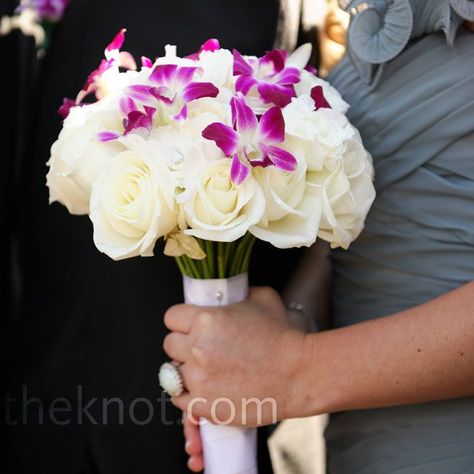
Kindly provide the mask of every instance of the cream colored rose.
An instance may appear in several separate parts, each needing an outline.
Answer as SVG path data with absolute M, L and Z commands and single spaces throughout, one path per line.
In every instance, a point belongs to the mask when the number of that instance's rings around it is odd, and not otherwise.
M 346 144 L 355 134 L 354 130 L 345 116 L 341 113 L 331 109 L 324 108 L 314 111 L 314 103 L 310 96 L 303 96 L 292 100 L 283 110 L 288 145 L 304 156 L 310 171 L 321 170 L 328 160 L 338 160 L 345 151 Z
M 201 175 L 196 177 L 197 183 L 183 204 L 183 210 L 186 221 L 190 228 L 186 230 L 185 234 L 208 240 L 226 242 L 234 241 L 243 236 L 250 228 L 261 220 L 265 209 L 265 201 L 261 190 L 255 180 L 250 176 L 240 185 L 233 184 L 230 178 L 231 159 L 224 158 L 209 163 Z
M 261 221 L 249 231 L 261 240 L 267 241 L 279 248 L 288 248 L 306 246 L 310 246 L 315 242 L 318 232 L 321 210 L 314 188 L 306 183 L 306 163 L 300 159 L 296 170 L 290 174 L 275 167 L 259 168 L 254 169 L 255 178 L 263 190 L 266 202 L 266 211 Z
M 94 241 L 98 249 L 115 260 L 138 256 L 152 256 L 156 240 L 172 231 L 177 226 L 177 214 L 175 210 L 174 197 L 175 187 L 164 158 L 139 135 L 129 135 L 120 141 L 126 146 L 126 150 L 117 155 L 99 178 L 94 182 L 91 198 L 91 212 L 90 217 L 94 226 Z
M 373 184 L 373 169 L 370 155 L 365 150 L 357 137 L 348 142 L 345 153 L 331 170 L 326 167 L 322 170 L 308 173 L 307 180 L 317 194 L 322 206 L 322 215 L 320 224 L 319 237 L 329 242 L 332 248 L 341 247 L 347 249 L 352 241 L 358 237 L 363 228 L 365 219 L 375 197 L 375 190 Z
M 66 206 L 70 214 L 89 214 L 91 188 L 93 183 L 102 172 L 112 157 L 124 149 L 122 145 L 115 141 L 103 143 L 98 140 L 97 135 L 101 132 L 121 129 L 121 118 L 117 111 L 113 109 L 111 101 L 107 99 L 92 105 L 72 108 L 69 115 L 65 121 L 64 126 L 57 140 L 51 148 L 51 157 L 47 164 L 50 168 L 47 177 L 47 184 L 50 195 L 50 203 L 57 201 Z
M 301 71 L 300 82 L 294 85 L 297 96 L 310 95 L 312 89 L 316 86 L 322 86 L 324 96 L 334 110 L 343 114 L 347 112 L 349 105 L 343 99 L 339 93 L 331 84 L 324 80 L 305 70 Z

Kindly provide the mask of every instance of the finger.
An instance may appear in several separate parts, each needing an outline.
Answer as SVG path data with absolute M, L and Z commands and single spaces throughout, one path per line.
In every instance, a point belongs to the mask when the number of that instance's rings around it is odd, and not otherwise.
M 179 362 L 186 362 L 189 358 L 191 354 L 191 342 L 189 336 L 178 332 L 173 332 L 166 336 L 163 342 L 163 347 L 166 353 L 170 358 Z
M 165 325 L 169 330 L 184 333 L 189 333 L 191 329 L 195 315 L 198 311 L 198 307 L 190 305 L 181 304 L 170 307 L 166 312 L 164 317 L 164 321 Z
M 187 465 L 188 463 L 188 468 L 193 472 L 201 472 L 204 468 L 204 463 L 203 456 L 201 455 L 194 455 L 189 458 Z
M 171 401 L 173 405 L 180 409 L 188 417 L 192 417 L 197 420 L 198 418 L 203 416 L 206 412 L 207 401 L 203 398 L 193 396 L 190 392 L 185 392 L 179 396 L 171 397 Z
M 184 433 L 186 442 L 185 447 L 186 452 L 191 456 L 196 455 L 202 455 L 202 446 L 200 434 L 199 425 L 194 423 L 184 414 Z

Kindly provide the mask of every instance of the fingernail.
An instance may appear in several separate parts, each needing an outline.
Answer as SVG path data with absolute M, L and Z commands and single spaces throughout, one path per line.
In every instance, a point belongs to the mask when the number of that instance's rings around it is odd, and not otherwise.
M 185 443 L 185 451 L 188 452 L 189 452 L 190 443 L 191 442 L 187 441 Z

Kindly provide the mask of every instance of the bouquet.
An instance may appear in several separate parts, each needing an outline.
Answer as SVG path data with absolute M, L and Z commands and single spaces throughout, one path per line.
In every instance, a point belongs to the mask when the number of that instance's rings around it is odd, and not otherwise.
M 105 58 L 90 76 L 75 99 L 65 99 L 60 111 L 65 119 L 62 131 L 52 147 L 47 178 L 51 202 L 59 201 L 73 214 L 88 214 L 93 224 L 93 238 L 98 249 L 115 260 L 139 256 L 152 256 L 158 239 L 164 240 L 164 253 L 175 258 L 184 279 L 185 301 L 199 305 L 216 305 L 233 303 L 245 299 L 248 289 L 247 275 L 253 242 L 259 238 L 279 248 L 311 246 L 319 236 L 335 247 L 347 248 L 362 230 L 365 218 L 375 196 L 371 157 L 364 148 L 359 134 L 344 115 L 348 106 L 334 88 L 316 75 L 316 71 L 307 65 L 311 51 L 310 45 L 303 45 L 291 54 L 281 50 L 268 51 L 263 57 L 246 56 L 220 47 L 218 40 L 207 40 L 195 54 L 179 58 L 175 46 L 166 46 L 165 55 L 154 60 L 142 56 L 139 69 L 130 53 L 120 52 L 125 33 L 123 29 L 105 50 Z M 206 473 L 256 472 L 255 430 L 208 424 L 201 425 Z

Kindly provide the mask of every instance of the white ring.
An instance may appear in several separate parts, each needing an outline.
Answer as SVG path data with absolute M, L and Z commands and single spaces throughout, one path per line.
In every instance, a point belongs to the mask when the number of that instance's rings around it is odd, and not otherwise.
M 159 375 L 158 373 L 159 382 L 164 391 L 172 397 L 181 395 L 184 390 L 183 384 L 183 380 L 178 368 L 182 364 L 176 365 L 169 362 L 165 362 L 160 368 Z

